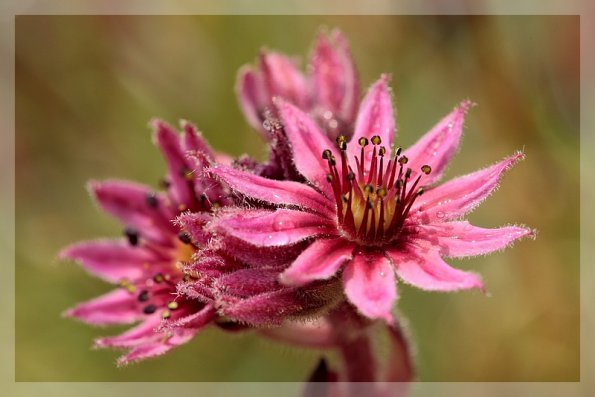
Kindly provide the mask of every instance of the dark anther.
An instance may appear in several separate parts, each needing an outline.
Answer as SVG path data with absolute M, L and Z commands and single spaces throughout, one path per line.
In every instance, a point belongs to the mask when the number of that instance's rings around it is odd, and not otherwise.
M 322 158 L 325 160 L 330 160 L 332 156 L 332 152 L 328 149 L 325 149 L 322 153 Z
M 154 275 L 153 279 L 156 283 L 160 283 L 164 281 L 164 277 L 162 273 L 158 273 Z
M 349 202 L 348 201 L 348 199 L 347 195 L 343 194 L 342 196 L 341 194 L 341 200 L 345 203 Z
M 362 137 L 358 139 L 358 144 L 363 147 L 367 146 L 368 144 L 368 139 L 366 137 Z
M 364 186 L 364 191 L 367 193 L 372 193 L 374 191 L 374 187 L 370 184 L 368 184 Z
M 379 145 L 383 142 L 382 141 L 379 135 L 374 135 L 371 139 L 372 144 L 375 145 Z
M 400 148 L 399 146 L 396 150 L 396 156 L 399 156 L 401 154 L 402 150 L 401 146 Z
M 327 182 L 331 183 L 332 181 L 332 176 L 331 174 L 327 174 L 326 177 Z
M 419 188 L 416 194 L 419 196 L 421 196 L 424 192 L 425 191 L 423 187 Z
M 156 196 L 155 193 L 150 192 L 146 194 L 145 200 L 147 205 L 152 208 L 157 208 L 158 204 L 158 201 Z
M 168 310 L 164 310 L 166 311 L 163 311 L 161 315 L 163 319 L 167 319 L 170 318 L 171 314 Z
M 153 304 L 149 304 L 143 308 L 143 312 L 146 314 L 150 314 L 154 313 L 157 309 L 157 307 Z
M 172 301 L 167 304 L 168 309 L 172 310 L 176 310 L 178 307 L 179 306 L 177 302 L 176 301 Z
M 403 156 L 399 158 L 399 164 L 403 165 L 408 163 L 408 158 L 405 156 Z
M 342 151 L 346 151 L 347 149 L 347 142 L 342 142 L 340 143 L 339 144 L 339 149 Z
M 186 244 L 190 244 L 192 241 L 189 234 L 186 232 L 180 232 L 178 235 L 179 240 L 184 243 Z
M 352 181 L 355 179 L 355 174 L 353 172 L 349 172 L 347 175 L 347 180 Z
M 191 280 L 191 276 L 188 274 L 184 274 L 182 278 L 182 281 L 185 282 L 189 282 Z
M 395 183 L 395 187 L 398 191 L 399 190 L 402 188 L 403 184 L 403 180 L 401 179 L 400 179 Z
M 334 157 L 331 157 L 329 161 L 329 163 L 331 166 L 335 166 L 336 165 L 336 161 Z
M 421 168 L 422 172 L 427 175 L 431 173 L 431 167 L 428 165 L 423 165 Z
M 149 300 L 149 292 L 146 290 L 142 290 L 139 294 L 137 298 L 139 302 L 144 302 L 148 300 Z
M 124 229 L 124 234 L 125 236 L 128 240 L 129 244 L 133 246 L 137 246 L 139 241 L 139 234 L 137 230 L 133 228 L 128 227 Z
M 373 208 L 373 204 L 371 199 L 368 198 L 367 202 L 367 206 L 370 210 L 371 209 Z
M 376 194 L 377 192 L 378 197 L 383 198 L 387 195 L 387 191 L 386 188 L 382 187 L 380 187 L 379 189 L 378 187 Z
M 206 194 L 205 193 L 201 193 L 199 196 L 199 200 L 202 202 L 208 201 L 207 200 L 208 198 Z
M 410 169 L 412 168 L 407 168 L 405 175 L 406 180 L 407 179 L 410 178 L 412 170 Z
M 381 158 L 382 157 L 384 156 L 386 152 L 386 148 L 383 146 L 382 145 L 379 149 L 378 154 Z

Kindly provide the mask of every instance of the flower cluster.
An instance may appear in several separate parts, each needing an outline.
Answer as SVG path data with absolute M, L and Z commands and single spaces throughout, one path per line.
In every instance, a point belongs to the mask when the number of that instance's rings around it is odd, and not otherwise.
M 101 208 L 124 223 L 124 238 L 78 243 L 64 249 L 60 256 L 78 261 L 91 273 L 118 286 L 114 291 L 68 310 L 65 315 L 96 325 L 138 323 L 121 335 L 97 339 L 96 346 L 126 348 L 121 364 L 158 355 L 186 342 L 207 325 L 227 331 L 255 331 L 268 338 L 303 346 L 338 350 L 346 364 L 339 376 L 322 361 L 312 377 L 316 380 L 411 380 L 412 372 L 408 345 L 392 312 L 397 298 L 396 279 L 425 290 L 449 291 L 484 288 L 479 275 L 450 267 L 443 258 L 481 255 L 501 249 L 534 232 L 518 225 L 486 230 L 461 220 L 497 187 L 504 172 L 524 156 L 519 152 L 483 169 L 440 184 L 440 178 L 460 143 L 464 118 L 472 103 L 465 100 L 407 150 L 394 145 L 395 123 L 388 76 L 382 74 L 359 103 L 359 83 L 346 40 L 338 31 L 318 35 L 305 76 L 285 54 L 261 52 L 257 66 L 244 66 L 238 75 L 237 93 L 246 118 L 266 138 L 271 156 L 262 164 L 245 156 L 234 160 L 211 149 L 194 126 L 183 121 L 181 135 L 162 121 L 153 121 L 154 137 L 166 160 L 168 171 L 160 191 L 128 181 L 91 182 L 88 187 Z M 380 323 L 388 331 L 394 353 L 386 371 L 379 371 L 371 348 L 370 325 Z

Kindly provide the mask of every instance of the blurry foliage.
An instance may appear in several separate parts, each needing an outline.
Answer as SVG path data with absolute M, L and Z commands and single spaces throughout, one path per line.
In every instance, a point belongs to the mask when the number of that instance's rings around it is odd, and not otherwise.
M 122 369 L 115 368 L 116 351 L 90 351 L 92 338 L 122 329 L 95 329 L 59 317 L 62 310 L 111 288 L 74 265 L 55 261 L 59 248 L 77 240 L 119 235 L 120 225 L 94 208 L 83 186 L 89 178 L 128 178 L 155 185 L 165 168 L 157 150 L 152 146 L 147 121 L 155 115 L 175 124 L 181 117 L 195 122 L 215 148 L 237 155 L 245 152 L 262 157 L 265 147 L 241 116 L 234 94 L 235 73 L 242 64 L 253 61 L 261 46 L 301 56 L 303 64 L 316 32 L 321 26 L 342 28 L 349 40 L 365 88 L 383 72 L 392 74 L 401 146 L 412 143 L 462 99 L 469 98 L 480 104 L 469 113 L 462 147 L 446 177 L 474 171 L 522 148 L 528 158 L 507 175 L 499 191 L 471 215 L 472 222 L 489 228 L 515 221 L 539 229 L 538 240 L 521 242 L 503 253 L 451 263 L 483 274 L 490 296 L 473 293 L 445 294 L 421 292 L 401 284 L 399 309 L 407 319 L 416 346 L 420 381 L 575 381 L 579 372 L 579 32 L 578 17 L 548 16 L 453 17 L 183 16 L 164 17 L 18 16 L 16 25 L 17 251 L 16 378 L 20 381 L 205 381 L 302 380 L 315 363 L 320 352 L 295 349 L 260 340 L 253 335 L 230 335 L 210 329 L 167 356 Z

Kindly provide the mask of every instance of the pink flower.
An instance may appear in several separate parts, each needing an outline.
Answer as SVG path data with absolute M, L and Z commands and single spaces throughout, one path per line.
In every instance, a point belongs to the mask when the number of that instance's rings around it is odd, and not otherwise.
M 75 244 L 66 248 L 60 254 L 60 258 L 77 260 L 89 273 L 121 287 L 102 296 L 80 304 L 65 312 L 66 316 L 76 318 L 91 325 L 139 324 L 119 336 L 100 338 L 94 343 L 98 347 L 111 347 L 128 349 L 127 353 L 117 362 L 123 364 L 161 354 L 189 340 L 216 316 L 214 304 L 176 295 L 176 284 L 185 279 L 180 265 L 191 260 L 197 245 L 206 243 L 207 235 L 193 231 L 192 236 L 172 222 L 182 211 L 194 211 L 195 224 L 206 223 L 212 208 L 228 203 L 217 181 L 203 177 L 201 160 L 215 159 L 215 155 L 192 125 L 184 122 L 181 136 L 163 122 L 154 121 L 155 139 L 167 162 L 168 172 L 165 184 L 168 188 L 167 192 L 155 192 L 150 187 L 127 181 L 90 182 L 89 189 L 101 209 L 114 216 L 124 224 L 125 239 L 92 241 Z M 185 155 L 188 150 L 197 154 L 190 159 Z
M 304 75 L 296 66 L 294 61 L 285 55 L 275 52 L 262 51 L 258 59 L 258 67 L 246 65 L 239 71 L 236 89 L 240 106 L 250 124 L 258 130 L 267 135 L 266 129 L 263 125 L 269 111 L 274 111 L 272 97 L 281 97 L 307 112 L 319 121 L 329 136 L 336 137 L 339 131 L 350 129 L 355 118 L 359 96 L 359 84 L 357 75 L 346 40 L 340 31 L 334 29 L 329 35 L 319 32 L 309 62 L 308 74 Z
M 312 118 L 297 106 L 284 99 L 276 100 L 277 111 L 289 142 L 295 166 L 306 182 L 274 181 L 223 165 L 212 167 L 210 173 L 224 182 L 236 193 L 255 203 L 263 203 L 263 208 L 246 208 L 224 211 L 210 224 L 211 229 L 222 234 L 222 246 L 227 252 L 269 259 L 298 249 L 299 255 L 280 276 L 286 285 L 302 286 L 340 274 L 346 296 L 366 317 L 391 320 L 391 309 L 396 299 L 395 274 L 404 282 L 426 290 L 451 291 L 477 288 L 483 289 L 482 281 L 477 274 L 452 268 L 441 258 L 481 255 L 502 249 L 517 239 L 534 234 L 530 229 L 514 226 L 486 230 L 459 219 L 478 205 L 497 187 L 503 173 L 524 156 L 518 153 L 479 171 L 436 185 L 450 159 L 459 145 L 465 113 L 472 103 L 464 101 L 405 152 L 398 148 L 391 154 L 395 129 L 392 104 L 386 76 L 382 76 L 370 89 L 360 105 L 351 140 L 341 134 L 333 144 Z

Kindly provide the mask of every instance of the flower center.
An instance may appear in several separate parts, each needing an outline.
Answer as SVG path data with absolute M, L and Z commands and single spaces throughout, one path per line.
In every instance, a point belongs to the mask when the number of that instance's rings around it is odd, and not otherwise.
M 359 138 L 358 143 L 361 148 L 360 156 L 354 155 L 356 170 L 351 169 L 347 156 L 347 138 L 341 134 L 336 140 L 341 153 L 340 166 L 330 150 L 323 151 L 322 156 L 328 163 L 327 181 L 331 184 L 337 208 L 338 223 L 350 239 L 373 245 L 386 243 L 397 237 L 414 202 L 424 191 L 424 187 L 418 187 L 422 177 L 431 173 L 431 166 L 423 165 L 414 180 L 412 177 L 413 169 L 406 167 L 409 158 L 401 154 L 401 148 L 397 148 L 394 155 L 385 162 L 386 148 L 381 145 L 381 138 L 377 135 L 370 138 L 372 148 L 368 147 L 370 143 L 366 137 Z

